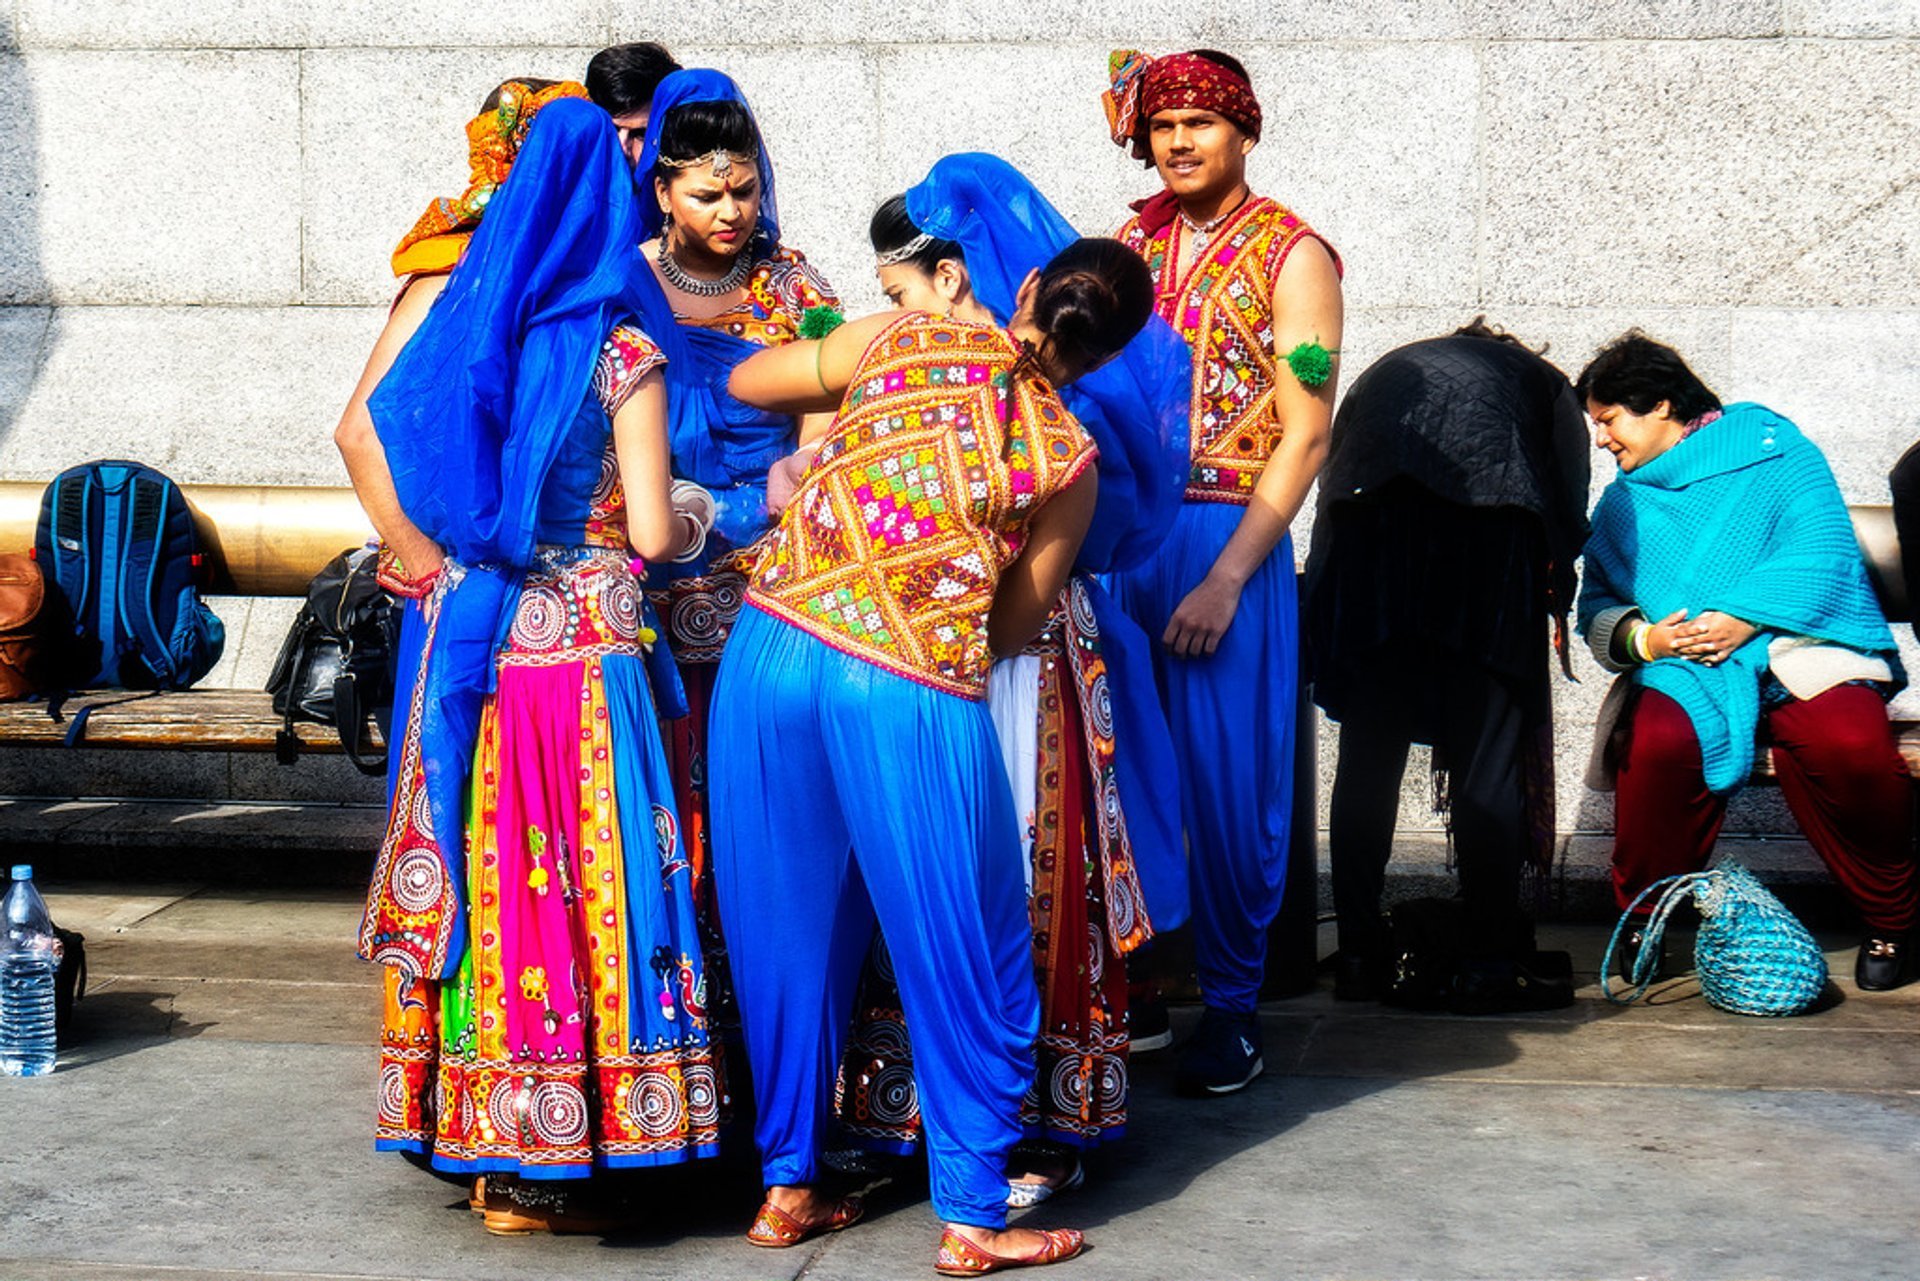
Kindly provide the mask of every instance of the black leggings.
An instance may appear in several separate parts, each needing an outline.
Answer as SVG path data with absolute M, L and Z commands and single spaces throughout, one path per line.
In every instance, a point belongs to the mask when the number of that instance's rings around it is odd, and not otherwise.
M 1451 826 L 1462 895 L 1467 903 L 1471 952 L 1495 956 L 1531 950 L 1530 930 L 1518 905 L 1520 871 L 1531 847 L 1523 766 L 1528 730 L 1523 701 L 1509 684 L 1469 664 L 1460 664 L 1444 682 L 1437 748 L 1450 770 Z M 1330 861 L 1340 949 L 1350 955 L 1379 954 L 1387 943 L 1380 902 L 1392 846 L 1410 739 L 1402 720 L 1390 709 L 1362 699 L 1341 722 L 1337 771 L 1331 798 Z

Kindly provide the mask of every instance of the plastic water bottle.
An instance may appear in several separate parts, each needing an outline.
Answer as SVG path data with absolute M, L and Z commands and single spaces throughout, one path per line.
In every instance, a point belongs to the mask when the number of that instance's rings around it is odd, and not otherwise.
M 11 1076 L 37 1076 L 52 1072 L 56 1063 L 55 990 L 62 949 L 44 901 L 32 882 L 32 867 L 17 864 L 11 868 L 12 883 L 0 903 L 0 920 L 4 920 L 5 936 L 0 945 L 0 1073 Z

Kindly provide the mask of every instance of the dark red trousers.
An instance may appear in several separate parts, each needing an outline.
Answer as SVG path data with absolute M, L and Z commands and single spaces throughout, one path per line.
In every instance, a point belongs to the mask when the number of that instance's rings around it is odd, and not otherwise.
M 1901 934 L 1920 920 L 1920 886 L 1912 840 L 1911 781 L 1892 738 L 1883 699 L 1871 688 L 1839 685 L 1812 700 L 1791 702 L 1765 715 L 1773 743 L 1780 789 L 1802 830 L 1875 936 Z M 1709 859 L 1725 814 L 1725 798 L 1713 795 L 1705 786 L 1697 737 L 1682 707 L 1664 694 L 1644 689 L 1634 708 L 1618 770 L 1613 884 L 1618 903 L 1624 910 L 1638 893 L 1660 877 L 1699 870 Z

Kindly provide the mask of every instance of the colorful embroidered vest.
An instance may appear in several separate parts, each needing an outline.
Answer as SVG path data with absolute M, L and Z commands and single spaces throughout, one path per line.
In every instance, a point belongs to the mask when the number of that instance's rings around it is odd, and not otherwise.
M 796 339 L 803 314 L 815 305 L 839 309 L 841 300 L 822 274 L 797 250 L 783 245 L 755 265 L 743 287 L 748 297 L 739 304 L 713 317 L 681 317 L 683 325 L 721 331 L 765 347 L 776 347 Z
M 1283 434 L 1274 403 L 1277 370 L 1281 363 L 1274 350 L 1272 303 L 1274 284 L 1289 253 L 1304 238 L 1325 239 L 1279 202 L 1255 195 L 1234 212 L 1181 273 L 1177 267 L 1192 233 L 1178 216 L 1152 237 L 1132 217 L 1116 237 L 1144 257 L 1155 279 L 1157 313 L 1185 338 L 1195 355 L 1192 398 L 1191 465 L 1186 500 L 1247 504 L 1263 467 Z
M 1050 386 L 1034 374 L 1013 375 L 1019 348 L 1001 329 L 911 313 L 883 331 L 864 354 L 829 435 L 760 555 L 749 592 L 750 602 L 847 652 L 940 690 L 983 700 L 989 665 L 987 617 L 1000 576 L 1024 544 L 1029 520 L 1046 500 L 1075 480 L 1095 459 L 1093 443 Z

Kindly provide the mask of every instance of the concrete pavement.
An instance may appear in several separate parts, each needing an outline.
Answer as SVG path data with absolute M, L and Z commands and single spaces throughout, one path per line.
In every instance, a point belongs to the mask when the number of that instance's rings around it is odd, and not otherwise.
M 1835 937 L 1831 956 L 1843 1000 L 1820 1014 L 1788 1021 L 1743 1020 L 1707 1009 L 1689 980 L 1664 985 L 1657 1004 L 1620 1011 L 1588 988 L 1570 1011 L 1474 1021 L 1336 1003 L 1324 991 L 1265 1007 L 1268 1075 L 1238 1097 L 1201 1103 L 1172 1098 L 1166 1054 L 1135 1063 L 1132 1133 L 1118 1151 L 1097 1160 L 1086 1189 L 1032 1213 L 1031 1223 L 1085 1227 L 1095 1249 L 1047 1274 L 1062 1278 L 1462 1278 L 1909 1279 L 1920 1270 L 1920 990 L 1874 997 L 1851 991 L 1851 939 Z M 0 1281 L 206 1281 L 229 1278 L 761 1278 L 930 1278 L 936 1221 L 911 1177 L 876 1195 L 868 1223 L 788 1252 L 756 1251 L 740 1238 L 757 1202 L 751 1163 L 649 1173 L 633 1185 L 641 1207 L 631 1232 L 608 1238 L 490 1239 L 454 1187 L 372 1149 L 377 981 L 350 953 L 357 906 L 350 892 L 75 884 L 49 893 L 56 917 L 87 934 L 94 975 L 78 1046 L 51 1078 L 0 1083 Z M 1542 931 L 1593 978 L 1605 931 L 1579 925 Z

